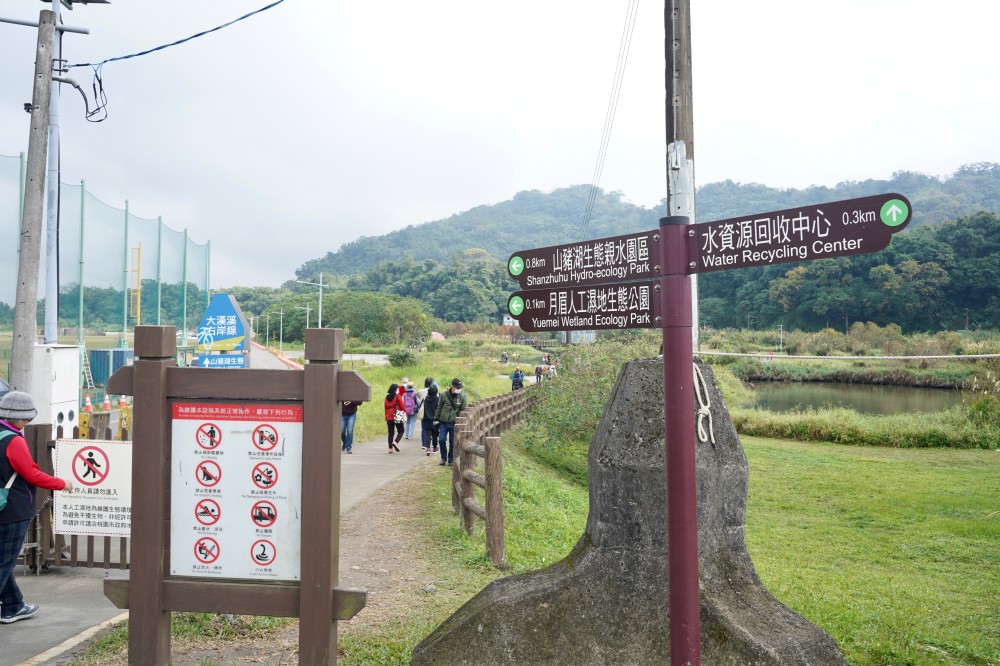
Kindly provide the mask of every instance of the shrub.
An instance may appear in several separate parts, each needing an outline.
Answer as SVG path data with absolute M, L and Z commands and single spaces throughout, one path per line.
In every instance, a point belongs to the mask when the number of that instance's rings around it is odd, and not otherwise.
M 394 350 L 387 355 L 391 366 L 396 367 L 403 367 L 417 365 L 419 362 L 419 356 L 414 350 L 403 348 Z

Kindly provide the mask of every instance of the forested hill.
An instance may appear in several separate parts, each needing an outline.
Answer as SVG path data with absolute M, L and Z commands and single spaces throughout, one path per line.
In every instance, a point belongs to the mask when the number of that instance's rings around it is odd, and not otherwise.
M 591 193 L 590 185 L 578 185 L 544 193 L 536 190 L 519 192 L 510 201 L 480 206 L 444 219 L 414 225 L 376 237 L 362 237 L 321 258 L 308 261 L 295 272 L 298 279 L 318 278 L 319 273 L 346 275 L 364 273 L 386 258 L 401 258 L 407 255 L 417 263 L 430 258 L 442 263 L 469 248 L 481 248 L 503 262 L 513 251 L 654 229 L 665 210 L 664 204 L 650 209 L 624 202 L 621 193 L 598 190 L 589 224 L 584 228 L 584 216 Z M 912 172 L 898 172 L 887 180 L 846 181 L 833 187 L 815 186 L 804 189 L 779 189 L 757 184 L 741 184 L 728 181 L 704 185 L 697 190 L 697 221 L 704 222 L 785 208 L 898 191 L 912 201 L 914 210 L 911 229 L 927 224 L 938 224 L 984 210 L 1000 214 L 1000 163 L 979 163 L 964 166 L 945 180 Z

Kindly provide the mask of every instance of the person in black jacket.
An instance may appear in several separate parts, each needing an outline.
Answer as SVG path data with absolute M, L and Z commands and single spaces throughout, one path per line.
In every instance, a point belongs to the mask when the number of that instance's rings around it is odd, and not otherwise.
M 47 475 L 39 469 L 32 457 L 23 435 L 23 429 L 37 414 L 32 397 L 25 392 L 11 391 L 0 398 L 0 487 L 8 486 L 7 504 L 0 512 L 0 623 L 8 624 L 32 617 L 39 611 L 38 605 L 26 604 L 14 577 L 14 568 L 30 522 L 35 514 L 35 488 L 40 487 L 52 490 L 72 491 L 72 484 L 68 481 Z
M 421 420 L 421 429 L 422 445 L 428 456 L 438 451 L 438 436 L 439 430 L 435 422 L 435 418 L 440 398 L 436 384 L 431 383 L 426 390 L 427 393 L 423 403 L 423 417 Z
M 463 382 L 458 378 L 454 378 L 449 388 L 441 398 L 435 413 L 435 420 L 439 423 L 440 429 L 439 441 L 441 458 L 440 465 L 452 465 L 453 461 L 455 445 L 455 420 L 468 405 L 468 401 L 463 391 Z

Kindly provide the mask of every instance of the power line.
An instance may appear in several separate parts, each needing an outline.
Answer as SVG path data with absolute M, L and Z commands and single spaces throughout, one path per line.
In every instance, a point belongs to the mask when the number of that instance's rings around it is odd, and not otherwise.
M 214 28 L 206 30 L 182 39 L 176 41 L 139 52 L 127 55 L 114 57 L 103 60 L 98 63 L 80 63 L 69 65 L 68 68 L 83 67 L 87 66 L 97 68 L 108 62 L 124 60 L 145 55 L 184 43 L 230 26 L 245 19 L 269 9 L 284 2 L 286 0 L 277 0 L 270 4 Z
M 623 28 L 614 77 L 609 99 L 601 141 L 589 196 L 583 219 L 583 227 L 580 233 L 582 239 L 585 236 L 590 224 L 606 157 L 621 90 L 637 14 L 639 0 L 631 0 L 627 9 L 625 23 Z

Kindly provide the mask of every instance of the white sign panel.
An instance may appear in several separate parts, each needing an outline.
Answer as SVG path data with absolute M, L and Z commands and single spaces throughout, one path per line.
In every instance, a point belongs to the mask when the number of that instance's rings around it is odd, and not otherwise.
M 56 476 L 72 481 L 74 487 L 71 493 L 60 492 L 54 494 L 54 530 L 56 534 L 75 534 L 101 536 L 130 536 L 131 514 L 132 441 L 60 439 L 56 443 L 54 463 Z
M 195 403 L 177 402 L 172 404 L 172 451 L 170 571 L 172 575 L 282 581 L 297 581 L 300 577 L 302 433 L 302 406 L 260 403 Z

